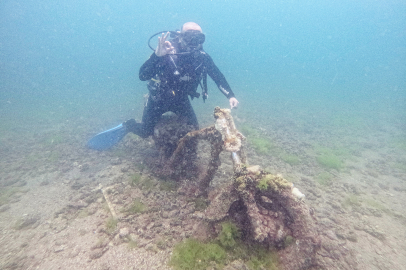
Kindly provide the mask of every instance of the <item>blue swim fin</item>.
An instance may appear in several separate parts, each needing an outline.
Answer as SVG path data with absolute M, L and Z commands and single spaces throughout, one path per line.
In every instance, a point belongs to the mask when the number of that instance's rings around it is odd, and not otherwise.
M 100 133 L 96 135 L 88 141 L 87 145 L 90 149 L 99 150 L 106 150 L 110 148 L 116 144 L 129 132 L 123 124 L 121 124 L 113 128 Z

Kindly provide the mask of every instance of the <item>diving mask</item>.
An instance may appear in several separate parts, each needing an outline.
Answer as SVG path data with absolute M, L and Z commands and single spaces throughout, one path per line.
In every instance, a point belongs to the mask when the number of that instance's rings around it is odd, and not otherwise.
M 182 40 L 188 48 L 189 47 L 197 47 L 205 42 L 205 35 L 199 31 L 197 30 L 188 30 L 180 34 Z

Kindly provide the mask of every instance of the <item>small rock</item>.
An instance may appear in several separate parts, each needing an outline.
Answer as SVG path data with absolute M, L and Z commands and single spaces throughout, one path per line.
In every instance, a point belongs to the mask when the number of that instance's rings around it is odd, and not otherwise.
M 84 185 L 75 181 L 71 186 L 72 189 L 77 190 L 83 187 Z
M 64 250 L 65 248 L 65 246 L 63 245 L 61 245 L 54 248 L 54 253 L 58 253 Z
M 271 201 L 268 197 L 264 196 L 261 196 L 261 199 L 266 203 L 272 203 L 272 199 Z
M 21 180 L 19 181 L 12 186 L 18 187 L 21 187 L 26 185 L 28 183 L 24 180 Z
M 147 244 L 145 247 L 145 249 L 148 250 L 152 251 L 157 252 L 158 250 L 155 244 L 151 243 Z
M 168 213 L 168 217 L 171 218 L 177 216 L 179 214 L 179 210 L 175 209 L 176 210 L 172 210 L 172 211 Z
M 85 163 L 86 164 L 80 165 L 78 166 L 80 171 L 82 172 L 86 171 L 90 168 L 89 164 Z
M 148 244 L 151 243 L 151 240 L 141 239 L 138 244 L 138 247 L 142 248 L 140 247 L 144 247 Z
M 352 242 L 357 242 L 357 237 L 355 233 L 351 233 L 347 235 L 346 238 L 348 240 Z
M 386 239 L 386 238 L 385 234 L 371 227 L 367 228 L 364 228 L 364 231 L 376 238 L 382 241 Z
M 201 212 L 195 212 L 193 215 L 193 217 L 200 219 L 203 219 L 204 218 L 204 214 Z
M 329 238 L 332 240 L 338 240 L 337 236 L 333 233 L 334 232 L 330 230 L 326 230 L 325 232 L 324 230 L 324 234 Z
M 47 180 L 45 180 L 41 182 L 40 185 L 40 186 L 44 186 L 49 184 L 49 181 Z
M 121 228 L 119 232 L 119 236 L 123 238 L 128 236 L 129 234 L 129 229 L 127 228 Z
M 182 224 L 182 221 L 180 220 L 172 220 L 170 223 L 171 226 L 178 226 Z
M 115 159 L 111 159 L 111 164 L 114 165 L 120 165 L 122 162 L 120 158 L 113 158 Z
M 248 167 L 247 170 L 250 174 L 251 173 L 255 174 L 260 172 L 260 167 L 259 165 L 255 165 L 255 166 Z
M 21 180 L 17 178 L 13 178 L 15 179 L 11 179 L 3 180 L 2 186 L 8 186 L 12 185 L 17 182 Z
M 108 247 L 106 247 L 102 249 L 98 249 L 92 250 L 89 256 L 89 258 L 93 260 L 101 257 L 108 249 Z
M 18 221 L 17 221 L 15 225 L 15 229 L 19 230 L 27 228 L 34 228 L 38 220 L 40 219 L 39 216 L 26 216 L 24 217 Z
M 396 191 L 402 192 L 406 191 L 406 188 L 401 187 L 397 186 L 396 186 L 392 188 Z
M 4 212 L 10 209 L 10 206 L 8 205 L 2 205 L 4 206 L 0 207 L 0 213 L 3 212 Z
M 75 257 L 80 253 L 80 250 L 78 249 L 76 249 L 71 252 L 70 253 L 68 257 L 70 258 L 74 258 Z
M 238 260 L 234 261 L 230 264 L 224 268 L 222 269 L 227 270 L 249 270 L 249 269 L 242 261 Z
M 79 209 L 87 207 L 89 205 L 85 202 L 83 201 L 79 201 L 77 202 L 71 203 L 67 206 L 75 209 Z
M 152 229 L 154 227 L 155 223 L 153 222 L 152 222 L 145 228 L 148 230 Z

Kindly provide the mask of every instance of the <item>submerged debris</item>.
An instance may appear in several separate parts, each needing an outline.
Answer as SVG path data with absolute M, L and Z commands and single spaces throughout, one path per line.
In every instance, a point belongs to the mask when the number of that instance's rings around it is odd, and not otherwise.
M 211 155 L 206 172 L 199 178 L 198 189 L 198 194 L 207 194 L 207 190 L 220 163 L 219 155 L 223 151 L 231 152 L 231 156 L 234 166 L 234 175 L 232 180 L 208 194 L 210 204 L 205 211 L 205 220 L 212 224 L 217 224 L 227 218 L 233 220 L 239 227 L 247 239 L 280 248 L 279 254 L 282 262 L 287 269 L 305 269 L 317 265 L 316 258 L 316 252 L 321 248 L 315 222 L 310 213 L 309 209 L 303 201 L 304 195 L 294 186 L 280 175 L 273 175 L 262 170 L 257 166 L 247 167 L 247 160 L 244 154 L 242 142 L 245 138 L 236 128 L 229 110 L 216 107 L 214 111 L 215 125 L 207 128 L 187 133 L 178 143 L 173 153 L 165 162 L 166 171 L 174 172 L 185 157 L 185 153 L 193 151 L 196 140 L 207 140 L 211 146 Z
M 206 219 L 212 222 L 217 222 L 227 217 L 235 221 L 244 232 L 247 238 L 263 243 L 280 248 L 281 262 L 289 269 L 304 269 L 317 265 L 316 258 L 316 252 L 321 247 L 314 219 L 311 217 L 309 209 L 293 192 L 296 188 L 280 175 L 273 175 L 265 172 L 256 167 L 247 168 L 243 166 L 241 172 L 235 174 L 232 182 L 212 192 L 208 198 L 214 198 L 206 211 Z

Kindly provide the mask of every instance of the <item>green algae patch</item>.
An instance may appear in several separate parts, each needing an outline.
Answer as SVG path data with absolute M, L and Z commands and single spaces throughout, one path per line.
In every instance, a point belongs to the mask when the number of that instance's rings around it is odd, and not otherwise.
M 316 179 L 317 183 L 318 183 L 323 186 L 329 186 L 332 182 L 332 174 L 331 174 L 327 172 L 323 172 L 318 175 L 317 175 L 315 179 Z
M 257 187 L 262 191 L 270 189 L 274 191 L 278 191 L 282 189 L 289 188 L 291 187 L 291 184 L 285 179 L 279 176 L 276 176 L 271 174 L 267 174 L 258 182 Z
M 135 174 L 131 175 L 129 182 L 131 186 L 135 187 L 136 186 L 137 186 L 142 183 L 142 175 L 139 173 L 133 173 Z
M 263 178 L 258 182 L 257 187 L 262 191 L 264 191 L 268 189 L 268 181 L 265 177 Z
M 271 270 L 277 270 L 278 268 L 278 256 L 276 252 L 269 251 L 269 250 L 263 247 L 259 246 L 253 246 L 251 251 L 250 258 L 247 262 L 248 267 L 253 270 L 260 270 L 264 269 Z
M 7 204 L 14 198 L 19 195 L 17 194 L 19 193 L 26 193 L 30 190 L 28 188 L 14 187 L 1 187 L 0 190 L 0 206 Z
M 332 153 L 323 153 L 325 154 L 318 155 L 316 159 L 319 164 L 328 169 L 335 169 L 338 171 L 343 167 L 343 163 L 340 157 Z
M 248 125 L 244 124 L 239 128 L 241 129 L 239 129 L 242 134 L 247 137 L 256 137 L 260 136 L 259 131 L 255 129 Z
M 116 229 L 117 227 L 118 221 L 112 217 L 110 217 L 110 219 L 109 217 L 105 223 L 106 231 L 108 234 L 112 234 Z
M 323 167 L 328 170 L 334 169 L 338 171 L 339 171 L 344 168 L 344 161 L 347 160 L 354 160 L 355 158 L 351 153 L 354 149 L 353 150 L 340 146 L 334 146 L 330 148 L 327 147 L 317 146 L 315 148 L 316 155 L 317 153 L 316 159 L 319 164 Z
M 285 248 L 293 244 L 294 242 L 295 244 L 295 238 L 289 235 L 287 235 L 284 240 L 283 243 L 283 245 Z
M 366 198 L 361 201 L 367 205 L 367 206 L 377 209 L 377 210 L 388 211 L 388 209 L 382 204 L 375 200 L 371 198 Z
M 262 155 L 266 155 L 270 154 L 276 149 L 272 142 L 269 139 L 262 135 L 260 133 L 257 129 L 255 129 L 249 125 L 245 124 L 241 126 L 240 130 L 243 135 L 247 138 L 251 146 L 258 154 Z
M 357 207 L 361 206 L 360 199 L 359 201 L 359 196 L 358 196 L 354 194 L 350 194 L 343 200 L 342 205 L 345 208 L 353 207 Z
M 234 223 L 230 222 L 224 222 L 220 225 L 222 225 L 222 229 L 218 237 L 218 239 L 223 247 L 227 248 L 231 248 L 235 246 L 236 245 L 236 241 L 241 238 L 241 233 L 237 226 Z
M 226 262 L 227 253 L 220 245 L 213 243 L 202 243 L 194 239 L 188 239 L 176 245 L 175 244 L 172 257 L 169 263 L 175 270 L 206 270 L 210 266 L 214 264 L 220 267 Z
M 188 239 L 174 246 L 174 250 L 169 265 L 176 270 L 199 270 L 214 269 L 218 270 L 223 269 L 225 265 L 235 261 L 242 261 L 246 267 L 251 270 L 262 270 L 264 269 L 277 270 L 279 263 L 277 252 L 257 243 L 247 243 L 242 237 L 241 232 L 235 224 L 229 221 L 221 223 L 221 230 L 217 238 L 206 243 L 193 239 Z M 291 245 L 295 241 L 292 236 L 291 239 L 285 239 L 286 245 Z
M 129 184 L 134 187 L 137 187 L 144 190 L 152 190 L 158 183 L 157 181 L 149 177 L 142 177 L 142 174 L 136 172 L 132 175 L 131 176 L 129 180 Z
M 176 181 L 168 180 L 162 180 L 160 181 L 159 182 L 159 189 L 163 191 L 171 192 L 172 191 L 176 191 L 178 187 L 178 183 Z
M 256 137 L 254 138 L 250 138 L 248 139 L 254 149 L 258 154 L 265 155 L 270 154 L 275 147 L 271 142 L 271 141 L 263 137 Z
M 291 165 L 298 165 L 300 162 L 300 158 L 298 156 L 286 153 L 287 152 L 283 152 L 280 154 L 280 158 L 285 162 Z
M 147 208 L 139 199 L 135 199 L 128 209 L 124 210 L 125 213 L 132 214 L 143 213 L 145 212 Z
M 58 145 L 66 142 L 67 140 L 66 136 L 62 134 L 54 133 L 56 134 L 53 134 L 49 137 L 43 140 L 43 144 L 48 147 Z
M 398 162 L 390 163 L 390 166 L 395 169 L 405 172 L 406 172 L 406 160 L 402 160 L 402 162 Z
M 209 203 L 206 199 L 202 197 L 199 197 L 193 200 L 196 212 L 197 211 L 202 211 L 206 209 L 208 207 Z
M 130 249 L 134 249 L 138 247 L 138 243 L 130 238 L 128 242 L 128 248 Z

